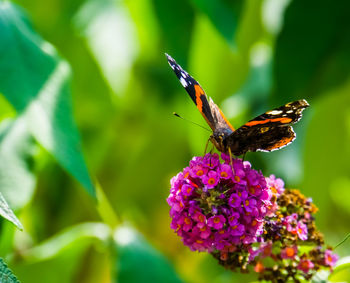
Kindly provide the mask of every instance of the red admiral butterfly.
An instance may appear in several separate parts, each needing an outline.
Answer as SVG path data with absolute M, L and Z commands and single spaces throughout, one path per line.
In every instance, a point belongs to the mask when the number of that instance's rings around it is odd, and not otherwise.
M 248 151 L 271 151 L 279 149 L 289 144 L 295 139 L 296 135 L 291 125 L 295 123 L 301 119 L 303 110 L 310 105 L 303 99 L 292 102 L 267 112 L 251 120 L 236 130 L 233 127 L 224 115 L 218 106 L 214 103 L 212 99 L 207 97 L 204 91 L 197 81 L 178 65 L 172 57 L 166 54 L 169 64 L 184 87 L 214 133 L 210 136 L 210 140 L 220 152 L 231 153 L 236 156 L 244 154 Z

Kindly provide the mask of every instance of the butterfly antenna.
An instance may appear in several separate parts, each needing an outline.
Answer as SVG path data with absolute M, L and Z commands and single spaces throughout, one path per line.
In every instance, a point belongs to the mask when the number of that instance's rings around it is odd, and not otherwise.
M 210 131 L 208 132 L 212 132 L 212 131 L 205 127 L 201 125 L 190 120 L 184 118 L 175 112 L 173 112 L 173 116 L 174 114 L 175 116 L 184 120 L 191 123 L 196 125 L 204 129 L 205 130 Z

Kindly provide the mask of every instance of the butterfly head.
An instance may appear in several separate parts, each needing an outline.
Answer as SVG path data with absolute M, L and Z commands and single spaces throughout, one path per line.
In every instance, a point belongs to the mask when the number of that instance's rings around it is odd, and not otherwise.
M 226 137 L 230 135 L 232 132 L 230 129 L 226 128 L 217 128 L 210 137 L 210 140 L 217 149 L 221 152 L 227 152 L 228 150 L 227 148 Z

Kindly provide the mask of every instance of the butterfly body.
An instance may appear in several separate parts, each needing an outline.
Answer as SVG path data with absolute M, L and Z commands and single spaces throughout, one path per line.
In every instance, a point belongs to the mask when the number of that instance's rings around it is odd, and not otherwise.
M 239 128 L 235 130 L 219 108 L 212 99 L 207 97 L 204 91 L 196 80 L 194 79 L 184 70 L 176 62 L 173 58 L 166 54 L 169 64 L 186 90 L 213 132 L 209 139 L 220 152 L 231 153 L 236 156 L 244 154 L 248 151 L 271 151 L 279 149 L 289 144 L 294 140 L 296 136 L 291 125 L 297 122 L 301 119 L 303 110 L 310 105 L 303 99 L 292 102 L 267 112 L 249 121 Z

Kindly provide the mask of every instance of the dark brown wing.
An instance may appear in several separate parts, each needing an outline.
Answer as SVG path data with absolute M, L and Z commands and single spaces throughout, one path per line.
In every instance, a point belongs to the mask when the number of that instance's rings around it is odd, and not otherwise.
M 303 110 L 310 106 L 305 100 L 298 100 L 267 112 L 251 120 L 224 139 L 224 144 L 226 148 L 230 148 L 232 153 L 237 156 L 243 154 L 248 151 L 271 151 L 279 149 L 289 144 L 295 139 L 296 135 L 293 130 L 291 124 L 295 123 L 301 119 Z
M 188 93 L 202 115 L 205 119 L 208 124 L 213 131 L 223 128 L 229 129 L 230 134 L 234 129 L 218 107 L 211 99 L 209 101 L 204 91 L 197 81 L 192 77 L 178 64 L 176 62 L 172 57 L 166 54 L 169 64 L 173 70 L 183 86 Z

